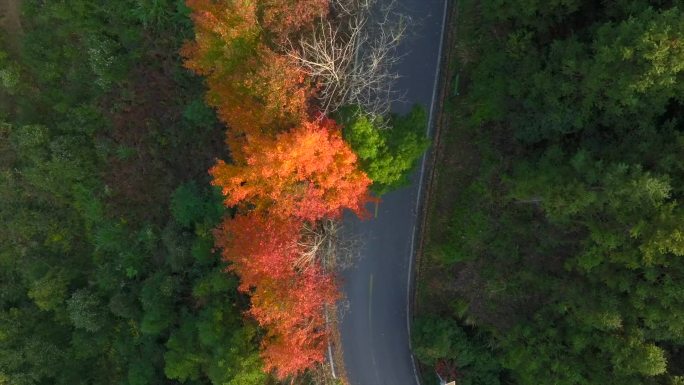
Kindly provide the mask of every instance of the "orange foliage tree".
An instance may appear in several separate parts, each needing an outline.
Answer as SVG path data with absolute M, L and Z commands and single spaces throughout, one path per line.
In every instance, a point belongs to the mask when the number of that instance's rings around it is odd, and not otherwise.
M 325 17 L 329 9 L 329 0 L 262 0 L 263 13 L 263 22 L 264 26 L 272 31 L 274 31 L 282 37 L 299 30 L 303 27 L 310 26 L 316 17 Z
M 303 251 L 298 243 L 304 222 L 339 216 L 344 208 L 348 208 L 363 216 L 369 198 L 368 188 L 372 181 L 358 168 L 357 157 L 343 140 L 338 126 L 331 120 L 322 118 L 304 122 L 295 128 L 275 135 L 245 135 L 242 139 L 241 157 L 230 164 L 220 160 L 210 171 L 214 184 L 222 188 L 227 206 L 238 207 L 240 214 L 224 223 L 215 233 L 217 245 L 223 249 L 223 256 L 241 279 L 240 290 L 251 294 L 251 308 L 249 312 L 267 332 L 261 349 L 266 371 L 272 372 L 281 379 L 296 375 L 325 359 L 324 352 L 328 335 L 323 314 L 327 306 L 332 306 L 339 296 L 333 276 L 325 272 L 319 263 L 301 267 L 297 262 Z
M 259 136 L 248 139 L 243 150 L 246 155 L 245 164 L 230 164 L 220 161 L 210 170 L 214 184 L 222 188 L 227 206 L 253 206 L 259 210 L 266 210 L 272 215 L 285 218 L 293 216 L 306 220 L 312 221 L 327 217 L 337 217 L 347 207 L 361 216 L 365 213 L 364 206 L 369 201 L 368 188 L 372 181 L 359 169 L 356 155 L 342 138 L 338 126 L 331 120 L 323 118 L 310 122 L 305 122 L 293 130 L 279 134 L 275 137 Z
M 342 138 L 340 128 L 331 120 L 318 115 L 309 104 L 314 89 L 310 80 L 292 58 L 277 52 L 277 46 L 291 34 L 311 28 L 314 19 L 327 15 L 329 0 L 187 0 L 195 26 L 195 39 L 185 44 L 181 51 L 187 68 L 205 77 L 208 88 L 207 102 L 215 108 L 220 119 L 229 127 L 227 141 L 231 151 L 232 163 L 220 161 L 210 170 L 214 184 L 222 188 L 226 206 L 239 208 L 236 218 L 227 218 L 214 232 L 215 239 L 230 267 L 241 279 L 239 290 L 251 295 L 250 315 L 267 331 L 261 346 L 265 369 L 281 379 L 297 375 L 323 360 L 327 334 L 323 311 L 337 300 L 338 292 L 334 277 L 317 262 L 303 266 L 297 263 L 303 252 L 299 244 L 303 224 L 321 219 L 339 217 L 344 209 L 350 209 L 362 216 L 370 197 L 368 189 L 372 181 L 360 170 L 356 155 Z
M 191 17 L 194 24 L 195 39 L 187 41 L 181 49 L 181 54 L 185 59 L 185 66 L 201 76 L 221 76 L 235 71 L 236 67 L 243 66 L 246 59 L 251 57 L 255 54 L 260 38 L 261 32 L 257 22 L 256 13 L 256 0 L 226 0 L 222 1 L 208 0 L 186 0 L 186 4 L 192 10 Z
M 308 101 L 311 95 L 311 88 L 302 70 L 290 58 L 279 55 L 264 46 L 260 46 L 253 57 L 246 58 L 242 66 L 227 74 L 213 73 L 206 78 L 208 86 L 207 100 L 210 105 L 216 108 L 219 118 L 235 132 L 241 134 L 248 134 L 266 132 L 276 132 L 295 124 L 306 116 L 308 111 Z
M 301 68 L 288 56 L 276 54 L 263 40 L 264 32 L 258 25 L 256 16 L 257 8 L 255 0 L 214 1 L 210 0 L 188 0 L 188 6 L 193 10 L 192 17 L 195 24 L 195 39 L 185 43 L 181 50 L 185 66 L 198 74 L 205 76 L 208 85 L 207 102 L 217 109 L 218 117 L 233 130 L 239 133 L 248 133 L 263 130 L 272 131 L 288 127 L 303 119 L 308 111 L 308 101 L 312 89 Z

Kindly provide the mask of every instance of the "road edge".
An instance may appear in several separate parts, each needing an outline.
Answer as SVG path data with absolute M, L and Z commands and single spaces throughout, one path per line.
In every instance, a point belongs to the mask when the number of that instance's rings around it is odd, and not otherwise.
M 407 294 L 407 326 L 414 374 L 418 384 L 422 384 L 423 379 L 413 354 L 412 348 L 411 327 L 417 302 L 416 295 L 416 284 L 419 280 L 421 262 L 425 241 L 425 232 L 427 224 L 429 201 L 432 191 L 435 174 L 435 164 L 441 149 L 440 142 L 440 134 L 444 121 L 443 107 L 452 81 L 450 74 L 451 64 L 449 59 L 453 51 L 456 30 L 454 20 L 458 19 L 458 6 L 459 0 L 445 0 L 440 47 L 437 63 L 437 74 L 426 135 L 432 139 L 431 147 L 422 159 L 418 193 L 416 200 L 416 224 L 413 229 L 409 267 Z
M 327 370 L 330 372 L 331 380 L 336 381 L 344 385 L 348 385 L 349 383 L 343 357 L 343 354 L 339 324 L 339 302 L 334 306 L 326 310 L 326 321 L 330 333 L 326 352 Z
M 451 71 L 452 64 L 449 59 L 452 55 L 456 39 L 456 26 L 454 21 L 458 19 L 458 0 L 446 0 L 438 66 L 439 72 L 435 90 L 436 94 L 433 100 L 434 105 L 430 112 L 431 117 L 428 123 L 428 136 L 431 132 L 432 141 L 429 152 L 424 155 L 421 171 L 416 209 L 417 224 L 414 228 L 414 233 L 412 241 L 412 266 L 415 271 L 413 274 L 409 273 L 409 294 L 408 298 L 409 306 L 408 318 L 409 346 L 413 352 L 411 344 L 411 323 L 414 319 L 417 302 L 416 282 L 419 282 L 423 252 L 425 247 L 425 239 L 428 217 L 428 210 L 433 188 L 435 176 L 435 165 L 440 153 L 444 150 L 441 146 L 441 131 L 446 122 L 444 114 L 444 103 L 448 97 L 448 92 L 453 82 Z M 418 383 L 422 384 L 422 372 L 414 359 L 412 351 L 411 358 Z

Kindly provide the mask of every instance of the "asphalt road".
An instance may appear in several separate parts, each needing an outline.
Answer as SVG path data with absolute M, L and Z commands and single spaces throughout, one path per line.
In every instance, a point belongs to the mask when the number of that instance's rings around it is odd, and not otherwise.
M 412 185 L 384 196 L 374 219 L 361 221 L 350 215 L 345 218 L 345 228 L 354 236 L 360 239 L 362 247 L 360 260 L 350 269 L 345 272 L 343 289 L 349 306 L 348 311 L 343 315 L 340 326 L 345 364 L 350 385 L 419 385 L 410 348 L 408 325 L 409 288 L 411 284 L 418 197 L 423 172 L 422 168 L 414 175 Z M 400 48 L 401 54 L 405 55 L 397 70 L 402 77 L 398 83 L 398 90 L 403 93 L 405 102 L 392 107 L 397 112 L 407 112 L 416 102 L 431 110 L 436 82 L 446 0 L 398 0 L 400 10 L 413 18 L 414 24 L 409 35 Z M 375 207 L 371 207 L 371 213 L 375 213 Z

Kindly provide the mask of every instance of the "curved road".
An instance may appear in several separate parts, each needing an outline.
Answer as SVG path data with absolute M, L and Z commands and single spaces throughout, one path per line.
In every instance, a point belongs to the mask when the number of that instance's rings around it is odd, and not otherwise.
M 410 349 L 408 313 L 418 206 L 424 170 L 424 159 L 420 171 L 414 176 L 412 185 L 384 196 L 374 219 L 363 221 L 354 218 L 350 215 L 345 218 L 345 226 L 352 235 L 360 238 L 362 245 L 361 258 L 354 267 L 345 272 L 343 288 L 349 303 L 349 310 L 341 317 L 340 328 L 346 369 L 350 385 L 420 385 Z M 404 57 L 397 70 L 402 77 L 397 84 L 398 91 L 404 93 L 406 102 L 393 106 L 394 112 L 407 112 L 413 104 L 418 103 L 430 109 L 431 120 L 428 131 L 432 128 L 432 114 L 437 83 L 439 58 L 447 0 L 399 0 L 399 10 L 413 18 L 415 24 L 400 49 Z

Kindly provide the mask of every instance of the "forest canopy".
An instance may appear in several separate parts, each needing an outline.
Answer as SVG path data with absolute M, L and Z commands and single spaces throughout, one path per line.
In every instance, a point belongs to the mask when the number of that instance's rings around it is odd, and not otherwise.
M 263 384 L 267 381 L 258 352 L 258 328 L 242 316 L 247 300 L 237 292 L 237 278 L 224 272 L 225 264 L 213 249 L 212 231 L 224 213 L 219 192 L 209 186 L 206 172 L 214 157 L 222 155 L 222 130 L 210 109 L 204 106 L 202 81 L 182 69 L 178 51 L 190 32 L 188 9 L 180 2 L 92 1 L 45 2 L 26 0 L 21 9 L 22 33 L 2 35 L 4 51 L 0 56 L 0 119 L 0 218 L 4 230 L 0 239 L 0 383 L 17 385 L 62 384 Z
M 684 5 L 679 1 L 629 1 L 603 2 L 578 0 L 551 2 L 482 1 L 461 1 L 457 43 L 452 51 L 456 84 L 449 99 L 451 109 L 447 142 L 462 149 L 460 155 L 441 155 L 437 172 L 443 172 L 433 206 L 427 262 L 435 266 L 420 288 L 421 312 L 414 334 L 418 359 L 458 378 L 459 384 L 681 384 L 684 379 L 684 210 L 682 206 L 684 137 Z M 446 170 L 454 162 L 462 163 L 459 169 Z

